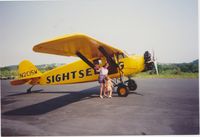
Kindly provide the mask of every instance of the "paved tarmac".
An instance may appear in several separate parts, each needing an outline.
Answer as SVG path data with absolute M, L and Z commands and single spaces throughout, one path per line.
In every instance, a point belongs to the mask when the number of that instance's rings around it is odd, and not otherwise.
M 19 136 L 24 135 L 28 136 L 45 135 L 64 136 L 73 135 L 73 136 L 80 135 L 174 135 L 195 134 L 199 134 L 199 93 L 198 79 L 136 79 L 139 88 L 134 92 L 130 93 L 127 97 L 118 97 L 115 92 L 112 99 L 101 99 L 98 97 L 99 91 L 98 83 L 97 82 L 57 86 L 37 86 L 33 88 L 34 93 L 26 94 L 26 90 L 29 86 L 28 85 L 18 86 L 11 86 L 7 80 L 1 81 L 1 129 L 2 135 L 8 135 L 6 136 L 17 135 Z

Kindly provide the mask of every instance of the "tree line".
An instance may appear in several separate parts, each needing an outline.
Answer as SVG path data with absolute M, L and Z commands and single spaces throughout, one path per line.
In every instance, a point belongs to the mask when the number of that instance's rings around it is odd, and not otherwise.
M 184 73 L 198 73 L 199 71 L 199 61 L 198 59 L 194 61 L 189 63 L 172 63 L 170 64 L 158 63 L 158 66 L 159 74 L 171 74 L 178 75 Z M 17 65 L 13 65 L 11 66 L 1 67 L 0 70 L 0 78 L 4 77 L 11 78 L 18 76 L 18 72 L 17 71 L 18 67 Z M 50 64 L 36 65 L 36 67 L 42 72 L 44 72 L 52 69 L 61 65 L 63 65 L 62 63 L 60 64 L 52 63 L 54 64 Z M 154 71 L 149 72 L 152 74 L 153 72 Z
M 199 61 L 197 60 L 194 61 L 189 63 L 181 63 L 165 64 L 158 64 L 158 67 L 159 73 L 164 74 L 162 73 L 174 74 L 189 73 L 198 73 L 199 71 L 199 64 L 198 66 Z

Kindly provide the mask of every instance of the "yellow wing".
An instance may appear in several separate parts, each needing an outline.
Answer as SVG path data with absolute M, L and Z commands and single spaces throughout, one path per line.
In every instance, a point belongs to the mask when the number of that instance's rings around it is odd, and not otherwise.
M 112 47 L 97 40 L 86 35 L 82 34 L 69 34 L 71 35 L 66 35 L 62 37 L 58 38 L 48 41 L 41 43 L 33 47 L 33 51 L 38 52 L 52 54 L 67 56 L 77 56 L 77 52 L 79 52 L 84 55 L 87 59 L 89 59 L 97 57 L 101 57 L 104 55 L 100 52 L 99 47 L 103 47 L 109 55 L 112 55 L 116 53 L 123 53 L 124 55 L 124 52 L 116 48 Z

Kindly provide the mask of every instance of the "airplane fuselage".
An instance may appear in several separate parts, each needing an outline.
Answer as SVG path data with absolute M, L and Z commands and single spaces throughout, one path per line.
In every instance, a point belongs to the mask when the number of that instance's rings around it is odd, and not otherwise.
M 79 60 L 72 63 L 58 67 L 52 70 L 47 71 L 43 73 L 38 83 L 39 84 L 43 85 L 48 84 L 54 85 L 55 84 L 67 84 L 80 83 L 94 81 L 98 80 L 98 78 L 99 74 L 92 68 L 85 63 L 84 61 L 80 60 Z M 144 57 L 142 56 L 134 55 L 132 56 L 128 56 L 124 58 L 119 59 L 119 62 L 123 62 L 124 66 L 122 70 L 124 75 L 127 76 L 141 72 L 143 69 L 144 71 Z M 118 70 L 117 72 L 109 75 L 109 77 L 114 78 L 119 78 L 120 76 L 120 74 Z M 103 61 L 101 67 L 104 63 L 104 61 Z M 106 59 L 101 59 L 104 60 Z

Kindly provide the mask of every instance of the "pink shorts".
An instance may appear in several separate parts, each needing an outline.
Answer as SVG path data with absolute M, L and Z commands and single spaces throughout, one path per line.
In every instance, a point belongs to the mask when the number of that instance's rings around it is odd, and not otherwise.
M 99 83 L 105 83 L 105 79 L 104 81 L 105 76 L 103 75 L 99 75 L 99 80 L 98 78 Z

